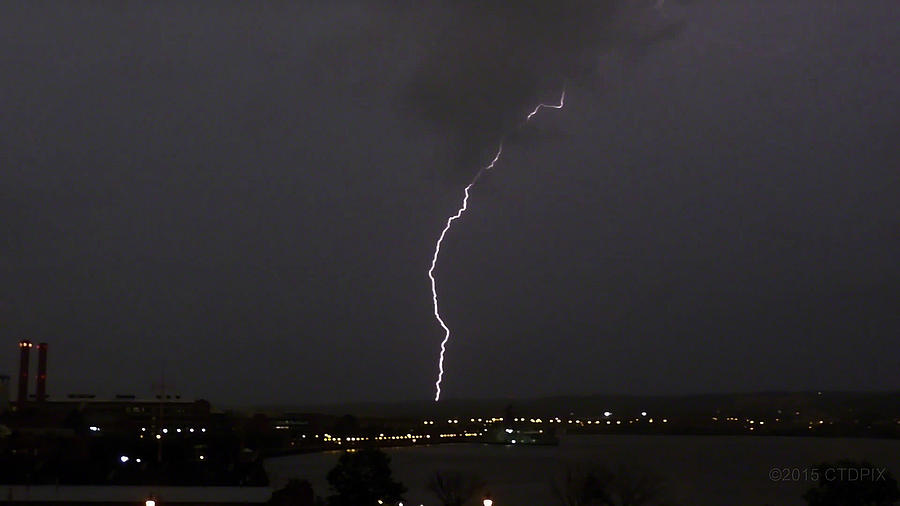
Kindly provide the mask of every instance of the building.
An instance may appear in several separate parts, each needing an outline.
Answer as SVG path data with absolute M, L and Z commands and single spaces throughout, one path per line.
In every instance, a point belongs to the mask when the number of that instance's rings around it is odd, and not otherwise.
M 92 394 L 70 394 L 63 398 L 51 398 L 47 392 L 48 343 L 42 342 L 36 345 L 28 340 L 21 340 L 18 344 L 20 355 L 17 396 L 14 408 L 14 416 L 10 421 L 17 426 L 33 432 L 51 428 L 68 428 L 74 430 L 88 428 L 96 432 L 102 430 L 109 434 L 132 434 L 150 431 L 154 433 L 166 431 L 179 432 L 206 431 L 209 426 L 211 416 L 209 402 L 202 400 L 186 400 L 177 395 L 159 395 L 154 398 L 139 399 L 134 395 L 118 395 L 113 398 L 98 398 Z M 31 348 L 37 348 L 37 370 L 35 395 L 29 395 Z M 8 376 L 1 386 L 3 390 L 0 412 L 8 405 Z
M 18 378 L 16 408 L 20 410 L 23 409 L 28 399 L 28 384 L 29 382 L 30 352 L 33 345 L 29 340 L 23 340 L 18 343 L 20 353 L 19 374 Z
M 71 394 L 65 398 L 57 400 L 53 399 L 29 405 L 18 413 L 19 425 L 35 428 L 48 427 L 90 428 L 91 431 L 107 434 L 136 434 L 140 432 L 158 433 L 163 432 L 181 433 L 205 432 L 210 428 L 212 421 L 212 414 L 209 402 L 202 400 L 186 400 L 179 398 L 159 398 L 139 399 L 132 395 L 120 395 L 113 398 L 98 398 L 91 394 Z
M 208 401 L 183 399 L 178 395 L 161 395 L 145 398 L 128 395 L 100 398 L 92 394 L 74 394 L 53 397 L 47 394 L 47 345 L 21 341 L 19 376 L 16 403 L 3 413 L 0 428 L 0 504 L 141 504 L 155 496 L 161 504 L 262 504 L 271 494 L 260 453 L 246 445 L 237 423 L 223 413 L 213 413 Z M 37 347 L 36 389 L 33 397 L 28 393 L 30 351 Z M 1 383 L 4 389 L 8 384 L 8 378 Z

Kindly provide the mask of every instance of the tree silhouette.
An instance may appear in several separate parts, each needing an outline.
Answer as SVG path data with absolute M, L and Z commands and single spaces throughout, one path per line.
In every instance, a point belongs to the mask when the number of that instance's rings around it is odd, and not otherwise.
M 274 492 L 268 504 L 272 506 L 316 506 L 315 496 L 312 487 L 307 480 L 291 479 L 283 488 Z
M 625 466 L 620 466 L 615 470 L 596 464 L 571 464 L 566 466 L 551 484 L 553 492 L 564 506 L 640 506 L 661 505 L 662 488 L 663 480 L 655 474 Z
M 334 494 L 327 499 L 330 506 L 376 506 L 381 499 L 384 503 L 395 503 L 403 500 L 403 495 L 407 490 L 402 484 L 393 480 L 390 465 L 390 458 L 383 452 L 374 448 L 370 448 L 354 452 L 345 452 L 340 458 L 338 464 L 327 474 L 327 479 Z
M 468 500 L 477 494 L 484 486 L 483 481 L 475 475 L 451 470 L 436 470 L 428 479 L 426 486 L 431 492 L 435 494 L 443 506 L 461 506 Z
M 560 501 L 563 506 L 586 506 L 591 504 L 594 499 L 595 491 L 593 471 L 588 467 L 582 464 L 567 464 L 551 482 L 551 487 L 553 492 Z
M 897 482 L 886 469 L 877 467 L 868 462 L 858 462 L 844 459 L 833 463 L 824 463 L 816 466 L 817 484 L 808 490 L 803 496 L 809 506 L 892 506 L 900 499 L 900 493 Z

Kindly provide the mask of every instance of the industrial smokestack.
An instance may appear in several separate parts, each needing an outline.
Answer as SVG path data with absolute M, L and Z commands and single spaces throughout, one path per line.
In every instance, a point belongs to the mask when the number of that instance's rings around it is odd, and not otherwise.
M 42 402 L 46 400 L 46 389 L 47 367 L 48 344 L 43 342 L 38 344 L 38 367 L 36 391 L 36 399 L 38 402 Z
M 20 355 L 17 405 L 20 410 L 24 408 L 27 401 L 29 377 L 30 351 L 33 345 L 30 341 L 26 340 L 19 341 Z
M 7 411 L 9 407 L 9 393 L 8 389 L 10 377 L 6 375 L 0 375 L 0 414 L 1 414 Z

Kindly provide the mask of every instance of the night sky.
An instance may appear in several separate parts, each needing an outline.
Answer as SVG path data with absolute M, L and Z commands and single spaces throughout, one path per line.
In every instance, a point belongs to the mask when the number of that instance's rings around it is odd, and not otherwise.
M 897 389 L 900 377 L 900 17 L 896 0 L 671 0 L 654 10 L 654 0 L 347 2 L 2 2 L 0 14 L 0 371 L 15 377 L 18 338 L 50 342 L 49 392 L 148 393 L 161 376 L 184 395 L 227 404 L 429 399 L 442 331 L 433 319 L 427 271 L 435 240 L 473 174 L 490 159 L 501 135 L 509 135 L 503 159 L 474 191 L 469 211 L 447 237 L 436 273 L 443 315 L 453 330 L 443 387 L 445 398 L 601 393 L 684 393 L 758 390 Z M 515 126 L 537 102 L 556 101 L 563 86 L 569 91 L 565 110 L 545 110 L 524 129 Z

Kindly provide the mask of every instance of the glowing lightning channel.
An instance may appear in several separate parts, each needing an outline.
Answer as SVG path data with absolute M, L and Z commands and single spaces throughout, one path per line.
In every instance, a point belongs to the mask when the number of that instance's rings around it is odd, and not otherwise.
M 454 221 L 458 219 L 467 211 L 470 194 L 470 190 L 474 187 L 485 172 L 491 170 L 498 163 L 503 151 L 503 140 L 501 139 L 497 153 L 489 164 L 481 168 L 475 175 L 471 181 L 464 189 L 464 196 L 461 206 L 457 212 L 448 219 L 436 243 L 431 265 L 427 274 L 431 283 L 434 316 L 444 331 L 445 335 L 440 345 L 440 352 L 438 365 L 439 371 L 435 386 L 436 390 L 435 401 L 439 401 L 441 393 L 441 384 L 444 372 L 443 363 L 447 344 L 450 338 L 451 331 L 440 316 L 435 278 L 434 273 L 440 252 L 441 245 Z M 543 108 L 562 109 L 565 104 L 566 92 L 564 88 L 558 104 L 539 104 L 525 117 L 525 123 L 531 120 Z
M 533 111 L 528 114 L 525 120 L 527 122 L 531 120 L 542 108 L 562 109 L 565 104 L 566 93 L 564 89 L 561 94 L 560 100 L 558 104 L 541 104 L 537 105 Z

